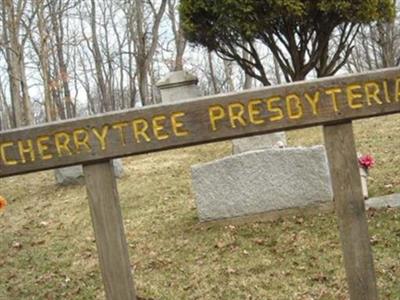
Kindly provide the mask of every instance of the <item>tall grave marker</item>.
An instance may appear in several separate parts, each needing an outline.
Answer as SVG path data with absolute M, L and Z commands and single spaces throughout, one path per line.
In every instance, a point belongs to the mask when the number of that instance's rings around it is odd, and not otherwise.
M 115 180 L 110 160 L 114 158 L 247 136 L 320 125 L 324 125 L 324 135 L 328 157 L 348 283 L 352 300 L 377 299 L 376 281 L 356 155 L 352 124 L 352 120 L 391 114 L 400 113 L 400 68 L 395 68 L 361 74 L 329 78 L 208 97 L 185 102 L 117 112 L 81 119 L 71 120 L 1 132 L 0 137 L 0 177 L 8 176 L 78 164 L 83 164 L 100 262 L 107 299 L 136 299 Z

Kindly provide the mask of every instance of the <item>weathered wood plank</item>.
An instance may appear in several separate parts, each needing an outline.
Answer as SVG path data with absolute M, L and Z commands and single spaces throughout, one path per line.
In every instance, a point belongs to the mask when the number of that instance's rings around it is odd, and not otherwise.
M 324 137 L 330 169 L 336 214 L 337 214 L 345 266 L 350 293 L 351 300 L 374 300 L 378 299 L 376 281 L 372 253 L 368 231 L 368 227 L 365 210 L 355 144 L 353 132 L 352 123 L 348 123 L 331 126 L 324 126 Z
M 84 165 L 83 168 L 86 184 L 92 221 L 94 229 L 100 264 L 107 299 L 114 300 L 135 300 L 136 296 L 132 277 L 127 245 L 124 231 L 122 218 L 114 171 L 111 161 L 107 161 L 89 165 Z
M 328 78 L 254 90 L 202 98 L 177 104 L 162 105 L 108 114 L 4 132 L 0 132 L 0 177 L 82 163 L 95 161 L 216 141 L 252 135 L 326 124 L 332 124 L 345 121 L 400 112 L 400 67 L 356 75 Z

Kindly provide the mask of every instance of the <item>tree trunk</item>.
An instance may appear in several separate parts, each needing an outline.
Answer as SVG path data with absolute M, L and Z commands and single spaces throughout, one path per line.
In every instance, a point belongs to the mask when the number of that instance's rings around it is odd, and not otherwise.
M 21 45 L 19 41 L 20 15 L 17 15 L 14 8 L 14 2 L 3 0 L 2 2 L 3 10 L 2 8 L 3 26 L 3 38 L 7 43 L 6 48 L 6 52 L 9 80 L 9 85 L 13 111 L 13 127 L 19 127 L 29 125 L 32 120 L 32 116 L 27 115 L 32 111 L 26 111 L 25 108 L 30 109 L 30 104 L 25 101 L 29 101 L 29 96 L 23 70 L 24 67 L 23 62 L 23 54 Z
M 274 64 L 274 69 L 275 77 L 277 84 L 282 84 L 282 80 L 280 72 L 279 65 L 276 58 L 274 56 L 273 60 Z
M 25 125 L 33 125 L 34 123 L 33 115 L 32 106 L 28 90 L 29 88 L 26 77 L 25 68 L 24 55 L 22 51 L 22 47 L 21 46 L 20 60 L 21 80 L 20 80 L 22 95 L 22 101 L 24 109 L 24 115 Z
M 228 87 L 228 91 L 234 91 L 235 89 L 234 83 L 233 81 L 233 77 L 232 62 L 225 60 L 223 61 L 224 65 L 224 68 L 226 80 Z
M 139 92 L 142 104 L 143 105 L 147 105 L 150 101 L 149 97 L 148 82 L 148 73 L 146 59 L 146 55 L 147 39 L 146 34 L 144 30 L 144 15 L 143 17 L 144 9 L 144 2 L 141 0 L 135 0 L 136 18 L 136 45 L 137 51 L 136 60 L 138 76 L 138 80 Z
M 64 56 L 64 43 L 63 39 L 64 31 L 62 23 L 62 13 L 61 8 L 57 7 L 58 8 L 52 7 L 51 16 L 51 22 L 53 27 L 53 31 L 55 36 L 55 44 L 58 62 L 59 70 L 59 75 L 57 79 L 61 81 L 63 89 L 64 99 L 66 114 L 66 118 L 73 118 L 75 109 L 71 98 L 71 94 L 69 86 L 69 79 L 67 67 Z M 57 5 L 56 3 L 52 5 Z
M 220 92 L 218 88 L 217 82 L 215 74 L 214 66 L 211 52 L 209 50 L 208 52 L 208 59 L 210 74 L 210 79 L 213 89 L 213 94 L 217 94 Z
M 174 37 L 176 54 L 173 69 L 175 71 L 179 71 L 183 70 L 183 57 L 185 50 L 187 42 L 184 36 L 183 32 L 183 28 L 178 16 L 180 16 L 176 9 L 176 0 L 168 0 L 168 15 L 171 22 L 172 30 Z
M 50 85 L 51 92 L 53 101 L 54 101 L 56 108 L 56 114 L 61 120 L 65 120 L 67 117 L 64 103 L 61 99 L 60 85 L 58 80 L 59 74 L 59 70 L 58 68 L 56 55 L 53 50 L 52 53 L 52 58 L 54 62 L 53 69 L 53 74 L 52 79 L 50 79 L 51 84 Z M 54 50 L 54 47 L 50 47 L 53 48 Z
M 50 90 L 49 54 L 48 44 L 49 34 L 45 24 L 44 9 L 44 5 L 43 0 L 37 0 L 36 3 L 37 14 L 38 18 L 38 28 L 40 40 L 38 52 L 39 61 L 43 80 L 43 84 L 44 98 L 45 109 L 46 121 L 49 122 L 56 120 L 56 117 Z
M 135 30 L 131 30 L 135 41 L 136 51 L 135 59 L 138 77 L 139 94 L 143 105 L 152 104 L 153 100 L 150 98 L 149 85 L 149 67 L 154 55 L 158 41 L 160 22 L 166 8 L 167 0 L 162 0 L 158 11 L 156 11 L 154 7 L 151 7 L 154 18 L 151 30 L 151 37 L 149 40 L 147 30 L 145 30 L 144 9 L 144 1 L 140 0 L 135 0 L 135 6 L 132 6 L 132 9 L 135 9 L 135 14 L 131 13 L 131 14 L 136 16 L 135 22 L 136 22 Z
M 5 99 L 5 95 L 2 82 L 0 80 L 0 126 L 1 126 L 0 130 L 5 130 L 10 128 L 11 127 L 10 120 L 10 114 L 8 106 Z
M 108 93 L 107 94 L 107 89 L 103 74 L 103 69 L 102 67 L 103 63 L 100 49 L 97 38 L 96 19 L 96 4 L 95 0 L 91 0 L 91 11 L 90 22 L 91 26 L 93 54 L 94 58 L 97 81 L 101 96 L 102 97 L 103 111 L 111 111 L 111 105 Z
M 253 78 L 246 72 L 244 72 L 244 76 L 245 76 L 244 80 L 243 89 L 245 90 L 250 89 L 252 88 L 252 84 Z M 246 60 L 251 60 L 251 58 L 249 54 L 245 51 L 243 51 L 243 58 Z

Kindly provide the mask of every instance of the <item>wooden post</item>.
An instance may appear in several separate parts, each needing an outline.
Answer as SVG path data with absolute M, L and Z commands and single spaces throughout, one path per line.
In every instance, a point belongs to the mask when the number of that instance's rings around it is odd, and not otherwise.
M 337 214 L 346 271 L 351 300 L 374 300 L 378 299 L 376 282 L 372 253 L 368 231 L 368 226 L 365 211 L 365 206 L 363 197 L 358 164 L 352 124 L 350 121 L 339 125 L 324 126 L 324 139 L 328 157 L 334 196 L 336 214 Z
M 112 300 L 135 300 L 136 296 L 131 271 L 127 245 L 123 226 L 122 217 L 114 172 L 112 162 L 108 160 L 104 162 L 83 166 L 92 220 L 94 229 L 100 264 L 107 299 Z

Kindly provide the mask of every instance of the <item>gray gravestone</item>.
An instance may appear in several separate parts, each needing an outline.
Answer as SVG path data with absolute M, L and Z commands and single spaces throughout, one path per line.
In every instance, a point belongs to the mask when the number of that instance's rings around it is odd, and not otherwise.
M 283 148 L 287 146 L 286 134 L 283 132 L 274 133 L 270 134 L 254 136 L 250 137 L 236 139 L 232 141 L 233 149 L 233 154 L 237 154 L 249 151 L 259 150 L 263 149 L 274 148 Z
M 197 203 L 199 217 L 201 221 L 211 220 L 241 216 L 288 208 L 304 207 L 309 205 L 332 200 L 328 171 L 324 149 L 322 146 L 314 148 L 296 148 L 259 151 L 254 150 L 273 148 L 281 148 L 286 146 L 286 136 L 284 132 L 269 134 L 232 140 L 234 155 L 229 157 L 192 168 L 192 181 Z M 201 96 L 196 77 L 184 71 L 168 73 L 157 85 L 160 90 L 163 103 L 171 103 Z M 289 181 L 292 177 L 297 180 Z M 294 169 L 296 172 L 291 175 Z
M 157 86 L 160 90 L 161 93 L 162 103 L 169 103 L 178 102 L 185 99 L 196 98 L 201 96 L 201 92 L 197 85 L 198 81 L 197 77 L 185 71 L 177 71 L 167 74 L 161 81 L 157 82 Z
M 295 148 L 273 149 L 249 152 L 224 158 L 220 160 L 192 167 L 192 183 L 197 205 L 198 214 L 200 221 L 205 221 L 236 217 L 294 208 L 302 208 L 332 201 L 331 185 L 325 150 L 322 145 L 310 148 Z
M 57 184 L 63 186 L 80 184 L 84 185 L 85 181 L 83 173 L 83 169 L 81 165 L 77 165 L 75 166 L 67 167 L 56 169 L 54 171 L 55 179 Z M 113 161 L 114 171 L 117 178 L 121 178 L 123 175 L 123 165 L 121 159 L 114 159 Z

